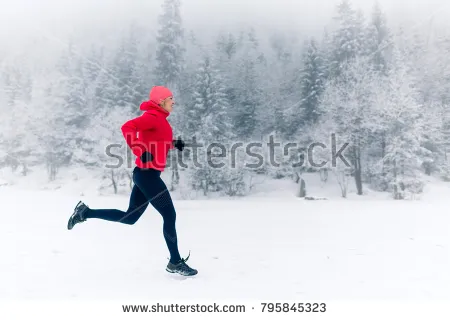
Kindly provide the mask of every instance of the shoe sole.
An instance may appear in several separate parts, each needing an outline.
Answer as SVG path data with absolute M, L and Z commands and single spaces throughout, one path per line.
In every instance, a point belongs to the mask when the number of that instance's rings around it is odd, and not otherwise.
M 82 201 L 79 201 L 75 207 L 74 210 L 73 214 L 70 216 L 67 227 L 68 230 L 72 230 L 75 224 L 73 222 L 73 218 L 75 217 L 77 209 L 82 203 Z M 83 211 L 84 213 L 84 210 Z
M 72 230 L 75 225 L 73 222 L 74 215 L 72 215 L 69 219 L 67 227 L 68 230 Z
M 171 269 L 166 268 L 166 271 L 172 274 L 178 274 L 182 276 L 187 276 L 187 277 L 196 275 L 198 272 L 194 274 L 190 274 L 188 275 L 179 273 L 175 271 L 169 270 Z

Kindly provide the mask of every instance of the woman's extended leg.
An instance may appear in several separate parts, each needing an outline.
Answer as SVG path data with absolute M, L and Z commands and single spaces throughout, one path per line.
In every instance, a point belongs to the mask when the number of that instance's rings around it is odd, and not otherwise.
M 137 222 L 144 212 L 148 206 L 148 202 L 146 197 L 136 184 L 133 187 L 130 197 L 129 206 L 126 212 L 120 210 L 114 209 L 92 209 L 88 208 L 86 211 L 85 218 L 88 219 L 93 219 L 93 218 L 105 220 L 127 224 L 131 225 Z
M 69 219 L 67 228 L 70 230 L 77 224 L 85 221 L 88 219 L 99 219 L 127 224 L 131 225 L 137 222 L 147 208 L 149 203 L 146 197 L 136 184 L 133 187 L 130 197 L 129 206 L 126 212 L 115 209 L 91 209 L 81 201 L 76 206 L 73 214 Z M 134 180 L 136 169 L 133 172 L 133 180 Z

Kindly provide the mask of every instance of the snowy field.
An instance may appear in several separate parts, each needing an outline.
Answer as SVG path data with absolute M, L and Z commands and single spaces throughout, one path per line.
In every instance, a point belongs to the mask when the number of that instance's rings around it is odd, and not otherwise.
M 0 198 L 2 202 L 2 222 L 0 226 L 0 240 L 3 248 L 0 269 L 0 301 L 124 301 L 171 301 L 185 299 L 201 301 L 333 301 L 412 301 L 423 302 L 450 301 L 450 243 L 449 186 L 444 183 L 431 186 L 419 201 L 392 201 L 386 195 L 372 194 L 360 197 L 350 193 L 348 200 L 340 198 L 338 188 L 328 189 L 317 186 L 313 195 L 328 196 L 326 201 L 307 201 L 294 196 L 293 182 L 276 181 L 269 185 L 261 185 L 251 197 L 232 200 L 182 200 L 174 193 L 180 251 L 183 256 L 192 255 L 187 263 L 200 271 L 194 278 L 184 278 L 166 273 L 168 254 L 162 234 L 162 217 L 150 206 L 139 222 L 132 226 L 97 220 L 89 220 L 70 231 L 66 230 L 67 220 L 80 198 L 93 208 L 117 208 L 125 210 L 128 204 L 128 195 L 109 196 L 92 193 L 81 196 L 64 188 L 53 190 L 37 190 L 15 186 L 0 186 Z

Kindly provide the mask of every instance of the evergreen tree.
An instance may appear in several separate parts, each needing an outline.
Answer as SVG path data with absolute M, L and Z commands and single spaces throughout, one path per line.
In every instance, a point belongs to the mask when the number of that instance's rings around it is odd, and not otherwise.
M 155 70 L 156 80 L 160 85 L 164 85 L 173 88 L 178 87 L 180 76 L 183 71 L 184 58 L 183 58 L 185 50 L 183 45 L 184 41 L 184 33 L 180 11 L 181 4 L 180 0 L 165 0 L 162 6 L 163 12 L 158 19 L 160 28 L 159 27 L 157 38 L 157 45 L 156 58 L 157 62 Z
M 339 76 L 344 64 L 348 63 L 357 56 L 363 54 L 364 28 L 364 22 L 362 14 L 359 12 L 355 11 L 348 0 L 344 0 L 337 6 L 337 16 L 333 19 L 337 22 L 337 26 L 333 34 L 332 39 L 333 50 L 329 59 L 331 64 L 330 67 L 331 76 L 335 77 Z
M 75 53 L 72 45 L 70 45 L 68 49 L 61 58 L 58 64 L 58 70 L 61 76 L 55 87 L 53 92 L 59 96 L 61 100 L 57 107 L 62 109 L 66 112 L 65 123 L 67 132 L 71 135 L 73 140 L 77 143 L 79 142 L 77 138 L 82 130 L 87 127 L 89 116 L 89 107 L 87 104 L 87 89 L 83 65 L 83 60 Z
M 223 53 L 225 58 L 230 61 L 234 56 L 236 54 L 238 45 L 237 40 L 233 34 L 231 33 L 226 34 L 222 33 L 220 33 L 217 40 L 216 41 L 216 46 L 219 53 Z
M 36 149 L 34 144 L 36 140 L 33 135 L 32 131 L 37 125 L 33 120 L 33 116 L 35 112 L 30 112 L 34 109 L 31 104 L 32 96 L 32 82 L 28 70 L 22 66 L 8 66 L 4 71 L 2 79 L 0 79 L 0 88 L 2 101 L 0 107 L 1 112 L 4 123 L 2 123 L 2 133 L 0 137 L 0 147 L 5 153 L 4 164 L 10 165 L 14 170 L 21 165 L 23 174 L 26 176 L 29 158 Z
M 84 143 L 81 147 L 74 149 L 74 158 L 82 160 L 78 162 L 83 164 L 85 167 L 97 173 L 97 176 L 102 182 L 100 189 L 107 189 L 111 187 L 114 194 L 119 193 L 121 187 L 128 192 L 131 185 L 130 169 L 134 164 L 133 157 L 130 153 L 124 141 L 120 128 L 129 118 L 129 113 L 123 108 L 119 106 L 114 106 L 109 108 L 104 108 L 92 115 L 92 122 L 94 125 L 88 127 L 83 133 L 83 139 Z
M 300 86 L 302 95 L 302 99 L 300 103 L 300 109 L 302 121 L 302 125 L 306 124 L 311 125 L 316 124 L 319 118 L 319 113 L 318 106 L 320 97 L 322 93 L 325 80 L 324 78 L 325 74 L 324 69 L 323 60 L 314 40 L 312 39 L 304 56 L 304 65 L 300 80 Z
M 69 164 L 74 151 L 77 147 L 75 140 L 81 137 L 81 131 L 75 130 L 76 121 L 67 126 L 67 122 L 77 118 L 77 114 L 73 114 L 73 109 L 68 107 L 65 92 L 61 92 L 62 87 L 61 84 L 67 84 L 67 79 L 59 78 L 57 82 L 51 82 L 47 85 L 42 102 L 43 111 L 39 120 L 44 130 L 39 130 L 39 137 L 41 142 L 40 147 L 42 151 L 46 166 L 49 180 L 51 181 L 55 180 L 59 171 L 62 166 Z
M 116 80 L 116 85 L 117 89 L 114 93 L 116 104 L 129 112 L 136 109 L 144 99 L 148 99 L 148 89 L 143 85 L 144 79 L 142 78 L 142 74 L 138 68 L 142 66 L 138 54 L 138 31 L 133 25 L 125 38 L 122 41 L 117 52 L 113 63 L 114 73 Z
M 205 56 L 202 61 L 197 72 L 192 101 L 192 106 L 189 110 L 187 130 L 190 136 L 195 137 L 197 142 L 202 144 L 199 153 L 201 168 L 191 168 L 191 179 L 192 185 L 204 190 L 205 195 L 210 191 L 219 191 L 223 186 L 224 182 L 224 170 L 227 168 L 213 168 L 210 164 L 215 152 L 209 148 L 218 143 L 225 145 L 233 136 L 231 132 L 232 127 L 230 119 L 228 115 L 229 103 L 225 90 L 224 84 L 219 72 L 211 58 L 209 56 Z
M 386 73 L 388 65 L 388 60 L 393 48 L 393 45 L 385 14 L 382 11 L 378 1 L 373 8 L 372 15 L 366 31 L 367 35 L 366 37 L 365 54 L 368 55 L 376 70 Z
M 184 75 L 184 56 L 185 52 L 184 43 L 184 33 L 180 11 L 181 4 L 180 0 L 165 0 L 162 6 L 163 12 L 159 17 L 159 27 L 157 38 L 156 48 L 155 82 L 159 85 L 163 85 L 169 87 L 176 97 L 181 98 L 176 100 L 179 112 L 172 116 L 172 123 L 176 128 L 181 123 L 180 108 L 183 105 L 184 87 L 181 82 L 186 78 Z M 171 190 L 175 189 L 179 182 L 178 161 L 176 157 L 179 153 L 171 153 L 170 163 L 172 163 L 172 174 Z
M 240 137 L 251 138 L 255 132 L 257 124 L 257 115 L 260 108 L 263 108 L 263 93 L 261 89 L 261 74 L 265 59 L 264 55 L 260 53 L 259 44 L 253 29 L 250 29 L 248 33 L 242 33 L 240 40 L 240 47 L 233 62 L 233 73 L 230 80 L 233 82 L 229 84 L 232 89 L 229 95 L 233 116 L 234 132 Z
M 390 71 L 388 85 L 386 106 L 382 111 L 382 117 L 385 121 L 387 138 L 386 154 L 383 160 L 389 169 L 387 178 L 395 199 L 403 199 L 412 194 L 421 193 L 423 186 L 423 181 L 420 177 L 422 172 L 422 165 L 425 159 L 430 155 L 430 151 L 423 147 L 424 131 L 427 125 L 426 121 L 424 121 L 422 105 L 418 104 L 418 93 L 411 85 L 414 81 L 408 73 L 406 69 L 401 63 L 401 56 L 397 56 L 396 67 Z
M 358 195 L 363 195 L 363 188 L 362 184 L 363 180 L 362 174 L 364 169 L 363 156 L 365 151 L 369 146 L 369 137 L 371 132 L 377 129 L 374 122 L 378 114 L 375 112 L 378 101 L 376 97 L 382 93 L 379 85 L 382 81 L 381 75 L 375 72 L 373 67 L 368 66 L 364 57 L 354 58 L 353 62 L 346 64 L 338 79 L 334 79 L 328 82 L 321 100 L 320 109 L 324 116 L 323 122 L 327 130 L 331 121 L 334 129 L 332 132 L 336 134 L 341 141 L 344 141 L 350 145 L 346 150 L 345 155 L 352 166 L 352 175 L 354 176 Z

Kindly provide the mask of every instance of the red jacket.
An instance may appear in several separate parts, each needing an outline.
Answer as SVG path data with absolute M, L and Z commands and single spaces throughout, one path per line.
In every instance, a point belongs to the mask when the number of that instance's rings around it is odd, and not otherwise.
M 142 103 L 139 109 L 145 111 L 142 115 L 126 122 L 121 128 L 122 132 L 127 144 L 130 148 L 136 157 L 135 164 L 141 168 L 153 168 L 163 172 L 166 165 L 166 161 L 169 150 L 174 148 L 173 143 L 173 133 L 171 125 L 167 120 L 168 112 L 151 100 Z M 144 151 L 150 152 L 153 156 L 153 160 L 143 164 L 140 157 Z

